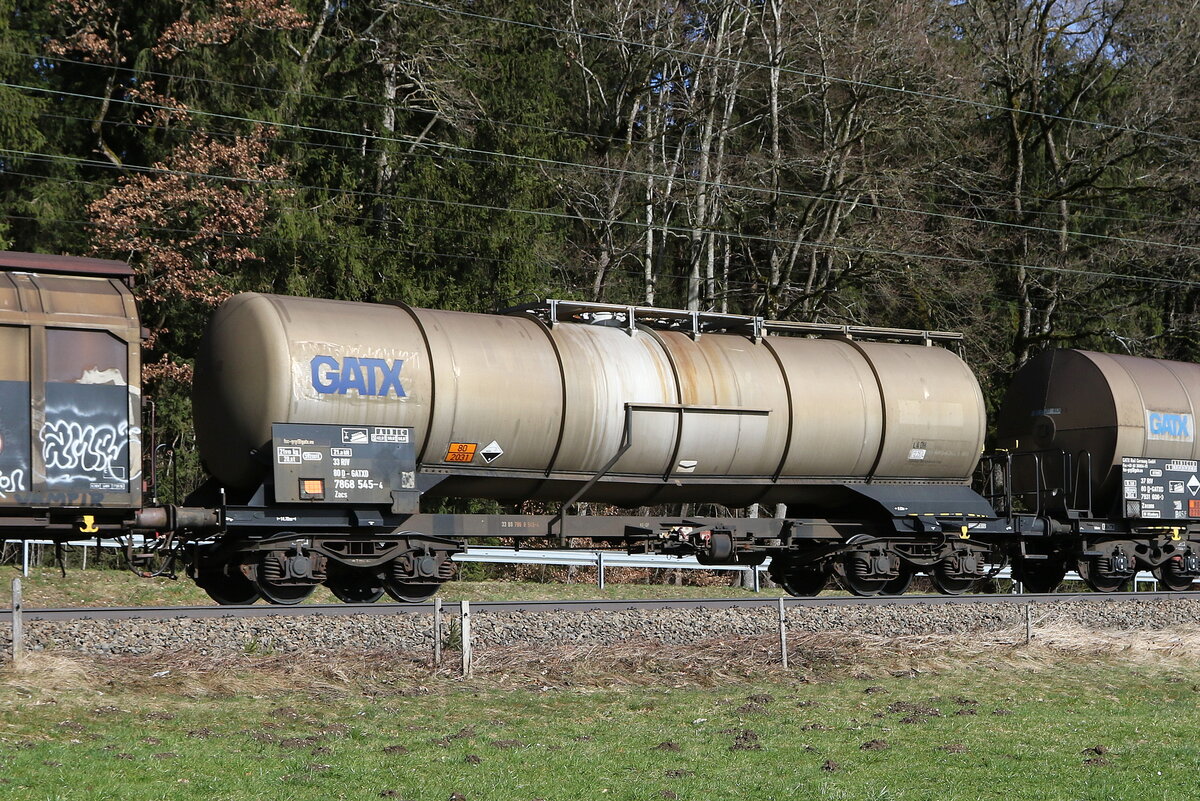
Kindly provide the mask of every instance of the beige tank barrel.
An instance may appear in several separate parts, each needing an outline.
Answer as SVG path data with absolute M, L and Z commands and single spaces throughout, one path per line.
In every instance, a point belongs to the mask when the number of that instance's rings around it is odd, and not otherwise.
M 633 444 L 586 497 L 627 505 L 685 500 L 742 505 L 758 498 L 790 499 L 799 484 L 913 478 L 965 482 L 983 445 L 983 404 L 977 383 L 961 359 L 943 348 L 831 339 L 708 333 L 697 337 L 671 330 L 572 323 L 549 325 L 527 315 L 498 316 L 250 294 L 234 297 L 213 318 L 197 363 L 195 410 L 200 455 L 217 478 L 231 487 L 249 489 L 262 479 L 266 465 L 254 453 L 268 443 L 272 422 L 412 426 L 422 469 L 450 475 L 438 492 L 497 498 L 567 499 L 618 452 L 628 418 Z
M 877 461 L 872 471 L 875 478 L 937 478 L 952 475 L 970 476 L 981 455 L 986 429 L 983 398 L 978 383 L 965 363 L 947 349 L 914 345 L 865 342 L 857 345 L 869 361 L 878 380 L 883 407 L 884 434 Z

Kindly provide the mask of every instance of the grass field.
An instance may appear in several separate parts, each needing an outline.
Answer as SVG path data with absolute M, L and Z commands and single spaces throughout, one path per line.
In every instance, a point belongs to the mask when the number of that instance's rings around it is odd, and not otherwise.
M 1200 758 L 1200 671 L 1184 662 L 1147 664 L 1024 653 L 1007 660 L 964 660 L 930 668 L 886 669 L 876 661 L 807 663 L 789 674 L 762 666 L 740 677 L 725 675 L 713 685 L 685 667 L 629 683 L 617 673 L 590 673 L 585 662 L 565 676 L 538 671 L 536 658 L 465 681 L 435 674 L 399 657 L 380 657 L 306 665 L 228 664 L 210 671 L 183 667 L 155 679 L 160 662 L 79 664 L 40 656 L 23 673 L 0 672 L 0 791 L 5 799 L 410 799 L 414 801 L 530 801 L 534 799 L 797 799 L 1086 801 L 1195 798 Z
M 125 570 L 69 570 L 64 578 L 56 568 L 38 568 L 22 581 L 26 606 L 31 608 L 137 606 L 216 605 L 204 592 L 183 575 L 175 581 L 165 578 L 143 579 Z M 596 599 L 744 597 L 753 595 L 750 591 L 724 586 L 700 587 L 675 587 L 659 584 L 608 584 L 603 592 L 593 583 L 575 583 L 571 584 L 491 581 L 457 581 L 446 584 L 439 592 L 439 597 L 451 601 Z M 0 605 L 7 606 L 12 579 L 20 576 L 19 571 L 9 568 L 0 571 Z M 324 588 L 319 588 L 308 601 L 315 603 L 337 603 L 336 599 Z M 780 590 L 764 590 L 765 594 L 780 595 Z

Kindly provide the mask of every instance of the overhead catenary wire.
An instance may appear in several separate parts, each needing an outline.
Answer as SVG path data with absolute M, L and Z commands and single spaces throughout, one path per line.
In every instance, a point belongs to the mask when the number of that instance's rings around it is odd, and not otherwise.
M 254 241 L 294 246 L 301 245 L 370 253 L 397 253 L 397 246 L 375 246 L 360 242 L 326 241 L 253 235 L 242 232 L 202 232 L 197 229 L 147 225 L 139 222 L 138 229 L 170 234 L 204 234 L 208 237 Z M 505 259 L 461 252 L 450 253 L 422 250 L 404 247 L 404 254 L 446 259 L 503 263 Z M 396 223 L 406 230 L 411 229 L 461 234 L 468 236 L 490 236 L 492 231 L 449 227 L 442 225 L 426 225 L 409 220 Z M 43 219 L 30 215 L 4 214 L 4 218 L 46 224 L 61 224 L 95 228 L 100 225 L 94 220 Z M 10 170 L 6 174 L 34 177 L 61 183 L 85 185 L 103 188 L 111 185 L 95 181 L 54 176 L 43 176 Z M 727 288 L 740 287 L 747 289 L 762 288 L 766 280 L 741 280 L 722 277 L 721 284 Z M 630 269 L 613 266 L 608 271 L 642 281 L 645 277 L 644 268 Z M 655 280 L 671 279 L 682 280 L 689 278 L 687 274 L 668 272 L 656 269 L 653 274 Z M 993 289 L 988 293 L 993 299 L 1014 301 L 1019 300 L 1018 296 Z M 334 214 L 331 218 L 355 222 L 368 222 L 368 217 Z M 918 300 L 923 298 L 893 288 L 890 293 L 901 299 Z M 297 207 L 280 207 L 290 211 L 304 211 Z M 565 265 L 553 265 L 560 270 Z
M 397 110 L 397 105 L 348 97 L 338 97 L 308 92 L 206 78 L 143 68 L 72 59 L 59 55 L 51 56 L 17 52 L 17 56 L 41 61 L 66 63 L 74 65 L 125 72 L 135 76 L 144 75 L 189 81 L 217 86 L 286 95 L 307 99 L 355 105 L 367 108 Z M 462 118 L 472 122 L 503 127 L 537 131 L 596 141 L 602 141 L 625 144 L 626 138 L 598 133 L 536 125 L 465 113 Z M 697 149 L 687 148 L 686 152 L 699 153 Z M 640 141 L 645 144 L 652 144 L 644 139 Z
M 452 260 L 460 260 L 505 263 L 505 259 L 463 252 L 451 253 L 414 249 L 400 243 L 387 246 L 335 240 L 329 241 L 276 237 L 227 231 L 203 232 L 198 229 L 148 225 L 138 222 L 137 229 L 170 234 L 203 234 L 207 238 L 233 239 L 295 246 L 301 245 L 370 253 L 396 253 L 400 248 L 405 254 Z M 443 225 L 426 225 L 409 220 L 395 223 L 406 231 L 410 229 L 486 237 L 492 234 L 490 230 L 448 227 Z M 31 215 L 3 214 L 7 219 L 50 224 L 62 224 L 96 228 L 102 225 L 95 220 L 43 219 Z M 59 183 L 85 185 L 100 188 L 112 186 L 103 182 L 56 176 L 44 176 L 9 169 L 5 174 L 42 179 Z M 764 280 L 741 280 L 722 277 L 720 282 L 727 287 L 755 288 L 763 286 Z M 352 222 L 372 222 L 371 217 L 333 214 L 324 216 L 330 219 Z M 645 279 L 644 269 L 610 268 L 609 270 L 632 278 Z M 655 270 L 654 279 L 686 279 L 689 275 Z M 1017 296 L 993 291 L 991 297 L 1003 300 L 1018 300 Z M 892 290 L 897 297 L 914 300 L 919 297 Z M 297 212 L 305 209 L 292 206 L 278 206 L 281 210 Z
M 256 139 L 262 142 L 326 148 L 377 155 L 387 152 L 382 148 L 317 141 L 306 139 L 259 135 Z M 1150 215 L 1134 218 L 1128 214 L 1121 217 L 1085 214 L 1072 211 L 1069 215 L 1072 219 L 1090 221 L 1142 222 L 1184 226 L 1200 226 L 1200 220 L 1167 219 Z M 972 191 L 979 194 L 1038 202 L 1059 202 L 1055 199 L 1038 196 L 1015 194 L 1002 190 L 975 187 Z M 188 128 L 190 134 L 229 139 L 244 138 L 252 135 L 239 132 L 209 128 Z M 77 115 L 42 112 L 40 117 L 96 124 L 94 119 Z M 104 119 L 100 124 L 105 127 L 151 128 L 148 124 L 123 120 Z M 1061 217 L 1060 212 L 1056 211 L 1026 208 L 1020 213 L 1024 216 L 1040 216 Z M 974 205 L 934 200 L 933 205 L 939 208 L 978 208 Z M 962 190 L 957 186 L 927 181 L 914 181 L 913 185 Z M 1070 201 L 1075 209 L 1115 210 L 1110 207 L 1098 206 Z M 492 164 L 488 158 L 458 157 L 457 161 L 476 164 Z M 963 219 L 986 225 L 994 222 L 986 217 L 952 216 L 956 219 Z M 1030 227 L 1036 231 L 1062 233 L 1057 229 Z M 1097 234 L 1124 241 L 1128 238 Z M 921 213 L 933 216 L 936 212 L 921 211 Z M 718 188 L 726 184 L 713 182 Z M 568 167 L 557 167 L 561 170 L 572 169 Z M 355 137 L 361 138 L 363 134 L 355 133 Z M 884 208 L 872 205 L 868 208 Z
M 283 189 L 304 189 L 364 197 L 373 197 L 501 213 L 521 214 L 547 218 L 610 224 L 641 229 L 645 227 L 640 221 L 610 220 L 557 211 L 524 209 L 478 203 L 324 187 L 297 185 L 288 182 L 127 165 L 121 168 L 109 162 L 55 154 L 0 148 L 0 152 L 35 159 L 65 161 L 107 169 L 122 169 L 142 173 L 175 175 L 248 184 L 270 185 Z M 823 242 L 802 242 L 739 232 L 719 231 L 715 234 L 731 239 L 806 247 L 815 249 L 905 259 L 912 261 L 926 260 L 967 265 L 984 265 L 996 267 L 1171 286 L 1192 287 L 1200 286 L 1200 281 L 1151 276 L 1144 276 L 1047 265 L 1039 265 L 943 254 L 918 253 Z M 692 229 L 676 227 L 656 227 L 656 229 L 689 235 Z
M 861 200 L 704 180 L 680 175 L 673 178 L 679 182 L 720 189 L 741 191 L 866 208 L 962 222 L 1061 235 L 1060 230 L 1011 222 L 992 220 L 863 202 Z M 42 92 L 72 98 L 125 104 L 159 110 L 235 121 L 257 125 L 352 137 L 359 139 L 412 145 L 412 141 L 407 139 L 273 121 L 194 109 L 184 109 L 120 98 L 103 98 L 96 96 L 0 81 L 0 87 Z M 661 179 L 666 177 L 656 173 L 599 165 L 595 165 L 439 143 L 421 143 L 422 148 L 509 159 L 522 162 L 639 178 Z M 1067 231 L 1069 236 L 1165 248 L 1200 253 L 1200 246 L 1156 241 L 1079 231 Z
M 397 247 L 370 246 L 360 243 L 308 240 L 296 240 L 234 232 L 221 232 L 214 234 L 203 233 L 210 237 L 248 241 L 310 246 L 378 253 L 398 253 Z M 97 223 L 93 221 L 56 218 L 45 220 L 29 215 L 0 213 L 0 218 L 12 220 L 35 222 L 41 225 L 67 225 L 83 227 L 96 227 Z M 403 249 L 405 255 L 418 255 L 451 260 L 461 260 L 505 263 L 504 259 L 472 254 L 435 252 L 419 250 Z M 726 289 L 725 294 L 764 286 L 764 280 L 722 279 L 721 283 Z M 139 229 L 171 234 L 201 234 L 201 230 L 161 226 L 139 225 Z M 644 279 L 644 272 L 639 269 L 613 267 L 608 271 L 632 279 Z M 916 301 L 926 299 L 921 296 L 902 291 L 897 291 L 893 288 L 890 293 L 897 299 Z M 687 274 L 657 271 L 655 278 L 681 280 L 688 278 Z M 998 291 L 990 291 L 989 297 L 1000 300 L 1017 301 L 1018 296 Z M 470 235 L 487 236 L 487 230 L 463 230 L 458 232 Z M 546 265 L 562 270 L 563 265 Z M 829 320 L 841 317 L 834 314 Z
M 68 63 L 81 66 L 122 71 L 135 75 L 143 74 L 219 86 L 289 95 L 338 103 L 347 103 L 370 108 L 405 110 L 395 105 L 358 99 L 281 89 L 259 85 L 225 81 L 153 70 L 72 59 L 61 56 L 49 56 L 24 53 L 18 55 L 43 61 Z M 505 127 L 512 127 L 593 140 L 626 143 L 626 138 L 587 132 L 533 125 L 468 114 L 464 117 L 469 121 Z M 1001 190 L 990 190 L 977 187 L 973 191 L 981 193 L 1038 202 L 1057 202 L 1060 198 Z M 1118 208 L 1087 203 L 1072 198 L 1071 203 L 1076 208 L 1104 211 L 1122 211 Z M 1060 216 L 1057 211 L 1025 209 L 1023 215 Z M 1192 225 L 1200 223 L 1143 216 L 1143 220 Z M 1113 217 L 1088 214 L 1085 219 L 1128 221 L 1129 216 Z M 915 182 L 920 185 L 961 190 L 960 186 L 931 182 Z M 634 139 L 632 144 L 644 144 L 652 148 L 660 147 L 655 141 Z M 62 115 L 48 115 L 94 123 L 94 119 Z M 278 140 L 294 144 L 315 144 L 310 140 Z M 358 149 L 352 146 L 323 143 L 321 145 L 343 149 Z M 686 147 L 681 152 L 700 154 L 699 148 Z M 115 124 L 133 125 L 133 123 L 104 120 L 104 125 Z M 963 207 L 965 204 L 940 203 L 937 205 Z M 754 63 L 757 68 L 770 68 L 770 64 Z M 1022 110 L 1002 107 L 1010 111 L 1017 112 Z M 952 96 L 934 95 L 953 100 Z M 378 149 L 371 149 L 367 152 L 378 153 Z M 1087 121 L 1064 118 L 1080 122 Z

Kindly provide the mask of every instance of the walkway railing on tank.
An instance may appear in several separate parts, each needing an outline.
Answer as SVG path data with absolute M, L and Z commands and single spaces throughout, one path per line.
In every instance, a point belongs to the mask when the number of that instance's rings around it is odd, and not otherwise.
M 633 446 L 633 421 L 635 413 L 675 413 L 679 415 L 679 434 L 676 438 L 675 449 L 667 466 L 667 471 L 663 476 L 663 481 L 668 481 L 675 470 L 679 454 L 678 449 L 682 438 L 684 417 L 688 414 L 714 414 L 756 416 L 768 416 L 771 410 L 715 406 L 693 406 L 682 404 L 643 403 L 625 403 L 623 427 L 619 448 L 609 460 L 563 504 L 547 525 L 547 536 L 556 537 L 560 544 L 565 544 L 569 537 L 566 531 L 567 510 L 571 509 L 591 488 L 613 469 L 616 464 Z M 559 531 L 555 535 L 556 525 Z
M 841 337 L 850 339 L 899 341 L 930 345 L 935 342 L 960 344 L 964 338 L 963 333 L 945 331 L 905 329 L 797 321 L 772 320 L 757 316 L 715 312 L 708 312 L 619 304 L 553 299 L 547 299 L 514 306 L 499 313 L 510 315 L 532 315 L 551 326 L 561 323 L 575 323 L 618 327 L 633 335 L 640 325 L 647 328 L 684 332 L 696 339 L 704 333 L 716 332 L 749 336 L 757 340 L 767 333 Z

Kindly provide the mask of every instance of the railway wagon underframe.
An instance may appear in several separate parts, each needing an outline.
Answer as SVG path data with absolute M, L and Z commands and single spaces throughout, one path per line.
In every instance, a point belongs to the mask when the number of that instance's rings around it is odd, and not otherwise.
M 271 477 L 252 494 L 230 502 L 214 483 L 190 502 L 221 507 L 221 535 L 188 545 L 189 575 L 221 603 L 249 603 L 261 598 L 280 604 L 299 603 L 321 584 L 346 602 L 372 602 L 385 594 L 402 601 L 424 600 L 453 575 L 452 556 L 473 539 L 608 541 L 635 551 L 695 557 L 712 566 L 759 564 L 772 557 L 771 576 L 793 595 L 815 595 L 834 577 L 855 594 L 902 594 L 917 573 L 928 573 L 939 592 L 964 593 L 1004 560 L 1012 539 L 1012 527 L 966 485 L 951 483 L 797 483 L 790 489 L 800 511 L 840 507 L 842 515 L 792 518 L 777 504 L 778 517 L 723 517 L 640 514 L 567 514 L 575 498 L 563 504 L 557 515 L 429 514 L 419 512 L 422 488 L 436 487 L 447 473 L 417 471 L 411 430 L 396 427 L 282 424 L 274 426 L 271 446 L 262 450 L 272 461 Z M 604 480 L 635 481 L 637 477 L 597 474 L 579 485 L 576 498 Z M 762 492 L 780 490 L 763 484 Z

